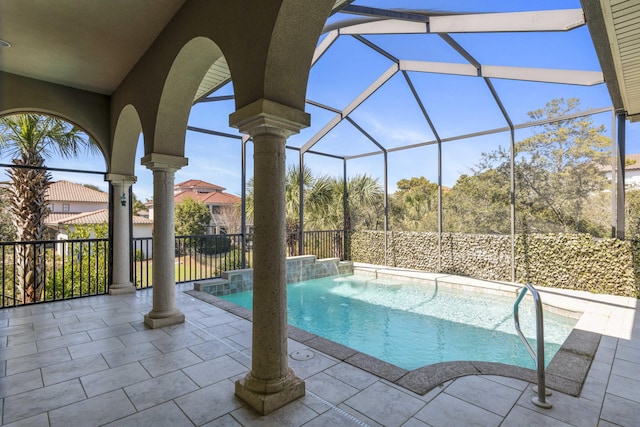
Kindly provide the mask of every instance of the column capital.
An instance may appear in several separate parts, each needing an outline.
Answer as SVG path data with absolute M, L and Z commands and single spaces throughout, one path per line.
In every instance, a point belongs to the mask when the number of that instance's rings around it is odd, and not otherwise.
M 241 108 L 230 115 L 229 120 L 230 126 L 238 128 L 243 133 L 249 134 L 253 136 L 264 134 L 271 134 L 276 133 L 280 134 L 286 138 L 291 135 L 297 133 L 302 129 L 310 125 L 310 115 L 301 110 L 263 98 Z
M 174 172 L 189 164 L 188 163 L 188 159 L 184 157 L 157 153 L 151 153 L 141 158 L 141 164 L 152 170 L 164 170 Z
M 108 173 L 105 177 L 105 181 L 108 181 L 114 183 L 120 183 L 133 184 L 137 181 L 137 177 L 133 175 L 118 174 L 112 173 Z

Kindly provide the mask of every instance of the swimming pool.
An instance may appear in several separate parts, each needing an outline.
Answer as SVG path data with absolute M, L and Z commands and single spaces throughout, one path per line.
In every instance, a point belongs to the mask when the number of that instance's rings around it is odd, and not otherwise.
M 440 362 L 462 360 L 499 362 L 534 369 L 534 363 L 516 334 L 513 322 L 513 305 L 515 297 L 464 291 L 441 285 L 392 281 L 388 279 L 377 279 L 367 276 L 354 275 L 309 280 L 288 285 L 288 323 L 292 325 L 408 370 Z M 545 362 L 549 362 L 576 324 L 576 319 L 558 315 L 544 310 L 545 336 Z M 533 304 L 524 302 L 520 306 L 520 319 L 522 330 L 535 347 L 535 313 Z M 252 292 L 248 291 L 220 297 L 246 308 L 252 308 Z

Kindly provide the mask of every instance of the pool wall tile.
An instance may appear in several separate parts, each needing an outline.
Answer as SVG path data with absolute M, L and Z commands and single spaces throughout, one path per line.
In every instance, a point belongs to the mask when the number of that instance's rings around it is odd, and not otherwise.
M 289 257 L 286 261 L 287 270 L 286 277 L 287 284 L 325 277 L 353 274 L 353 262 L 347 261 L 341 261 L 337 258 L 317 259 L 315 255 L 302 255 L 304 256 Z M 208 293 L 213 295 L 220 296 L 253 290 L 253 268 L 245 269 L 224 271 L 221 278 L 200 281 L 194 282 L 194 290 Z
M 340 261 L 338 265 L 338 271 L 339 275 L 353 274 L 353 270 L 354 266 L 352 261 Z

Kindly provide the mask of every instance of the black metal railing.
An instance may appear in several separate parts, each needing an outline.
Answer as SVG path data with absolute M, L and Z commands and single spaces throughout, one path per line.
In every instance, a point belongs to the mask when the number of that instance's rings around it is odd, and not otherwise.
M 339 258 L 341 261 L 347 259 L 345 247 L 346 242 L 346 238 L 344 230 L 327 230 L 325 231 L 312 231 L 304 232 L 304 248 L 305 254 L 310 254 L 315 255 L 319 258 Z
M 0 277 L 2 281 L 0 304 L 1 308 L 33 303 L 61 300 L 85 296 L 104 294 L 108 292 L 108 239 L 82 239 L 80 240 L 56 240 L 32 242 L 0 242 Z
M 303 253 L 315 255 L 319 258 L 339 258 L 342 260 L 346 259 L 346 252 L 345 247 L 346 240 L 344 230 L 324 230 L 322 231 L 307 231 L 303 232 Z M 300 256 L 299 233 L 295 232 L 289 232 L 286 239 L 287 245 L 287 256 Z
M 243 236 L 239 234 L 217 235 L 179 236 L 175 237 L 175 279 L 177 283 L 220 277 L 223 271 L 243 268 L 242 240 Z M 134 260 L 132 269 L 134 282 L 137 288 L 146 288 L 152 286 L 152 271 L 153 267 L 152 248 L 152 238 L 133 238 L 133 245 Z M 245 267 L 250 267 L 251 263 L 250 253 L 245 253 Z M 245 244 L 245 249 L 250 245 Z
M 0 265 L 1 293 L 0 308 L 40 302 L 51 301 L 108 293 L 109 271 L 109 248 L 107 239 L 78 239 L 31 242 L 0 242 Z M 175 281 L 179 283 L 220 277 L 223 271 L 253 267 L 253 235 L 229 234 L 225 235 L 175 236 Z M 312 254 L 320 258 L 335 257 L 346 260 L 346 234 L 341 230 L 309 231 L 303 233 L 303 254 Z M 153 255 L 152 238 L 133 238 L 132 243 L 132 280 L 138 289 L 152 287 Z M 287 236 L 287 256 L 299 255 L 299 234 L 292 233 Z
M 176 236 L 175 249 L 175 279 L 177 283 L 216 278 L 221 277 L 223 271 L 244 268 L 251 268 L 253 264 L 253 234 L 247 234 L 245 244 L 242 244 L 243 235 L 238 234 L 218 235 Z M 346 259 L 346 238 L 343 230 L 330 230 L 328 231 L 308 231 L 303 233 L 304 253 L 315 255 L 319 258 L 337 257 L 342 260 Z M 152 238 L 133 238 L 133 281 L 137 288 L 147 288 L 152 286 Z M 287 256 L 299 256 L 298 233 L 287 233 Z M 244 266 L 243 263 L 243 246 L 244 248 Z

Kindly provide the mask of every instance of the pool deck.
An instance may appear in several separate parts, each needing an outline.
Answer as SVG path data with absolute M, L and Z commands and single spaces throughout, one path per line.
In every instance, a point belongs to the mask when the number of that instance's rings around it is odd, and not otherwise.
M 234 381 L 243 377 L 249 369 L 251 353 L 251 322 L 243 317 L 200 300 L 184 292 L 193 290 L 193 284 L 177 285 L 177 305 L 187 318 L 184 324 L 153 330 L 144 327 L 143 317 L 151 308 L 152 290 L 142 290 L 130 295 L 92 297 L 0 311 L 0 393 L 1 425 L 24 426 L 91 426 L 95 425 L 216 426 L 412 426 L 640 426 L 640 322 L 635 299 L 557 290 L 541 290 L 543 301 L 585 313 L 576 327 L 588 334 L 602 334 L 578 397 L 555 391 L 548 399 L 554 406 L 550 409 L 537 408 L 531 401 L 533 383 L 497 373 L 490 375 L 474 374 L 447 380 L 422 395 L 337 357 L 322 352 L 302 338 L 289 340 L 290 366 L 306 383 L 306 396 L 262 418 L 233 395 Z M 462 287 L 470 280 L 437 274 L 439 281 L 458 280 Z

